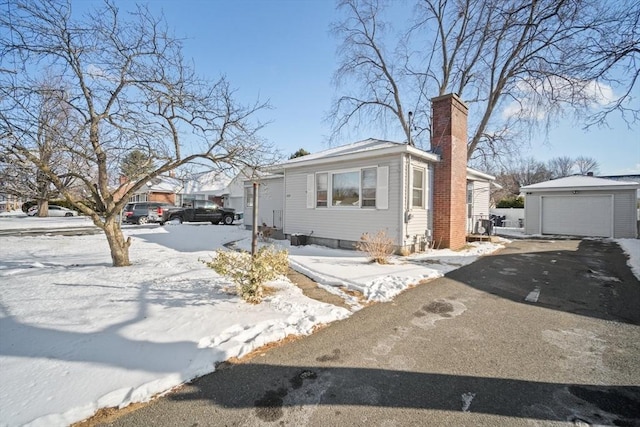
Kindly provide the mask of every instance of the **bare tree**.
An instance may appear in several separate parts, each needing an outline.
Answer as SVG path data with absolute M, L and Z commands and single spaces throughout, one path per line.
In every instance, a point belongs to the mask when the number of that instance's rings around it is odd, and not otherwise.
M 526 158 L 520 158 L 512 159 L 510 166 L 505 168 L 496 175 L 496 181 L 502 188 L 498 193 L 498 198 L 505 198 L 519 196 L 521 187 L 545 181 L 551 179 L 551 172 L 543 162 L 538 161 L 531 157 Z
M 562 156 L 551 159 L 547 163 L 547 167 L 551 175 L 551 178 L 554 179 L 569 176 L 573 174 L 575 164 L 575 160 L 567 156 Z
M 389 117 L 400 126 L 408 142 L 412 142 L 411 128 L 409 120 L 409 110 L 404 109 L 404 101 L 400 93 L 401 79 L 406 75 L 396 54 L 386 49 L 383 40 L 389 33 L 388 25 L 379 19 L 382 12 L 381 0 L 344 0 L 339 3 L 339 9 L 345 10 L 347 15 L 345 21 L 335 24 L 332 29 L 335 35 L 343 41 L 339 51 L 342 61 L 334 76 L 336 85 L 352 88 L 346 89 L 346 93 L 337 99 L 330 117 L 333 122 L 335 136 L 347 126 L 355 122 L 357 127 L 363 119 L 367 127 L 371 127 L 371 122 L 382 124 L 389 122 Z M 344 83 L 358 82 L 352 86 Z
M 590 173 L 597 174 L 599 171 L 599 167 L 598 162 L 594 158 L 583 156 L 578 156 L 575 161 L 575 166 L 579 174 L 584 175 Z
M 392 120 L 408 141 L 415 140 L 421 145 L 429 127 L 429 98 L 453 92 L 458 94 L 470 105 L 469 157 L 489 157 L 511 151 L 523 132 L 530 132 L 539 123 L 551 124 L 548 119 L 568 108 L 590 111 L 592 107 L 611 100 L 611 95 L 596 77 L 608 77 L 603 83 L 611 83 L 613 73 L 625 65 L 630 72 L 617 83 L 628 88 L 635 85 L 638 70 L 637 33 L 638 0 L 631 0 L 610 4 L 595 0 L 517 0 L 506 2 L 502 0 L 423 0 L 416 4 L 415 19 L 400 39 L 393 39 L 393 34 L 383 31 L 390 26 L 384 19 L 384 0 L 343 0 L 338 5 L 348 16 L 334 28 L 343 43 L 339 52 L 341 62 L 336 74 L 336 79 L 348 93 L 338 98 L 331 115 L 336 130 L 341 130 L 355 119 L 372 122 Z M 610 30 L 612 23 L 623 17 L 628 29 L 623 35 Z M 620 109 L 631 96 L 628 90 L 617 101 Z M 408 121 L 408 109 L 413 112 L 413 124 Z M 624 57 L 617 62 L 605 58 L 616 58 L 616 53 Z M 626 37 L 630 42 L 622 43 Z
M 265 163 L 273 150 L 256 135 L 262 125 L 251 121 L 254 113 L 268 105 L 258 102 L 245 107 L 233 100 L 233 91 L 224 77 L 212 82 L 199 77 L 183 58 L 181 42 L 169 33 L 163 20 L 153 16 L 145 7 L 139 7 L 125 19 L 114 4 L 110 2 L 80 18 L 71 17 L 70 4 L 53 0 L 7 0 L 0 18 L 0 45 L 0 148 L 24 162 L 33 164 L 75 208 L 92 218 L 93 222 L 105 232 L 114 266 L 129 266 L 130 239 L 125 239 L 118 221 L 119 215 L 131 195 L 151 179 L 188 163 L 205 162 L 221 170 Z M 85 168 L 61 174 L 49 168 L 35 152 L 34 137 L 40 129 L 37 115 L 32 108 L 40 97 L 34 83 L 46 70 L 60 82 L 56 100 L 79 118 L 72 131 L 77 137 L 64 141 L 64 152 L 84 162 Z M 121 158 L 136 149 L 153 154 L 154 169 L 125 184 L 115 185 Z M 67 190 L 63 181 L 69 175 L 82 184 L 81 194 Z
M 71 172 L 82 169 L 82 165 L 64 147 L 67 142 L 74 139 L 73 129 L 78 127 L 74 125 L 73 113 L 61 99 L 51 85 L 51 77 L 34 88 L 36 95 L 31 108 L 34 120 L 33 127 L 33 132 L 29 134 L 29 145 L 30 153 L 46 169 L 60 177 L 60 183 L 64 189 L 71 191 L 75 180 Z M 11 150 L 7 150 L 0 161 L 5 163 L 5 190 L 19 197 L 35 199 L 38 204 L 38 216 L 48 217 L 48 201 L 54 197 L 58 197 L 60 193 L 51 182 L 46 173 L 24 157 Z

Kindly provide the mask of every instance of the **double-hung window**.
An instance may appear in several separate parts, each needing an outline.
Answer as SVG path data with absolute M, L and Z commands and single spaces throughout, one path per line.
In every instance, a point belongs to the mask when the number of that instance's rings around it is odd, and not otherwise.
M 249 187 L 245 187 L 245 207 L 253 207 L 253 186 Z
M 377 168 L 368 168 L 362 170 L 361 177 L 361 207 L 376 207 L 377 176 Z
M 328 206 L 327 202 L 328 198 L 328 173 L 317 173 L 316 176 L 316 207 L 326 207 Z
M 414 168 L 412 172 L 412 207 L 417 208 L 424 208 L 425 170 L 418 168 Z

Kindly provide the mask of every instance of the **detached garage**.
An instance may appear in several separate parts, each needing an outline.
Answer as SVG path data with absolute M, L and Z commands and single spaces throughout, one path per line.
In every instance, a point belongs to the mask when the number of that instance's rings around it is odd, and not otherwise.
M 602 237 L 625 238 L 637 238 L 637 191 L 640 185 L 635 182 L 614 180 L 578 175 L 558 179 L 522 187 L 521 191 L 525 193 L 525 234 L 545 234 Z

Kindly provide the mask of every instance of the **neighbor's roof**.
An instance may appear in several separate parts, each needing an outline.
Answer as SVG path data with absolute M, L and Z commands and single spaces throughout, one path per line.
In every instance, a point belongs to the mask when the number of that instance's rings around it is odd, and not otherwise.
M 637 182 L 608 179 L 582 175 L 575 175 L 521 187 L 521 190 L 531 191 L 548 190 L 553 190 L 558 191 L 570 189 L 571 190 L 578 188 L 585 189 L 635 189 L 639 188 L 640 186 Z
M 213 195 L 221 196 L 227 192 L 227 187 L 231 180 L 232 179 L 225 174 L 218 171 L 209 171 L 197 175 L 190 181 L 185 184 L 183 192 L 184 194 L 205 193 Z
M 428 160 L 435 161 L 439 160 L 439 156 L 435 154 L 424 151 L 408 144 L 369 138 L 369 139 L 329 149 L 289 160 L 279 166 L 285 169 L 293 167 L 315 164 L 329 163 L 338 160 L 345 160 L 358 159 L 388 154 L 407 152 L 424 158 Z
M 147 182 L 138 192 L 174 193 L 178 192 L 182 186 L 181 182 L 175 178 L 162 176 L 154 178 Z

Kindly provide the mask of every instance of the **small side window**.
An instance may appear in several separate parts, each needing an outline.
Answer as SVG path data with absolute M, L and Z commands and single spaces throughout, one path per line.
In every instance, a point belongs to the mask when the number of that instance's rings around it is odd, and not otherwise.
M 317 173 L 316 176 L 316 207 L 327 207 L 328 187 L 328 173 Z

